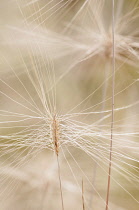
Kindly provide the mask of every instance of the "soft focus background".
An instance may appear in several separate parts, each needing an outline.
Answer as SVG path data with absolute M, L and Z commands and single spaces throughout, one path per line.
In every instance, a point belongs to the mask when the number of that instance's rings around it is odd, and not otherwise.
M 61 209 L 61 203 L 58 172 L 58 166 L 53 144 L 53 116 L 57 116 L 59 141 L 59 159 L 64 205 L 64 209 L 83 209 L 82 194 L 85 201 L 85 209 L 105 210 L 109 160 L 109 150 L 111 130 L 112 68 L 112 10 L 111 0 L 28 0 L 0 0 L 0 7 L 0 136 L 0 209 L 5 210 L 50 210 Z M 139 0 L 117 0 L 115 4 L 115 59 L 116 63 L 115 84 L 115 101 L 113 141 L 112 168 L 109 209 L 116 210 L 139 210 L 139 136 L 139 85 L 138 81 L 139 69 Z M 84 195 L 82 191 L 82 179 L 83 181 Z

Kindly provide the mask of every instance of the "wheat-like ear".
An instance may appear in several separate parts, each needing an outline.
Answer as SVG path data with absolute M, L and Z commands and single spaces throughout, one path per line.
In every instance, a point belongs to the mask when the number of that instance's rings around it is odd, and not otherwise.
M 53 135 L 52 139 L 53 137 L 54 150 L 56 155 L 58 156 L 59 154 L 59 139 L 60 141 L 59 136 L 59 123 L 57 117 L 57 116 L 58 115 L 54 114 L 52 122 L 52 137 Z

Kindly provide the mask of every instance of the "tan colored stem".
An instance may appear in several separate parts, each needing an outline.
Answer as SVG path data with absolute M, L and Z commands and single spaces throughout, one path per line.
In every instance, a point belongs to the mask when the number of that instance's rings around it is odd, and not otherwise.
M 112 112 L 111 125 L 111 133 L 110 146 L 109 163 L 108 180 L 107 190 L 106 203 L 106 210 L 110 209 L 109 208 L 109 200 L 110 188 L 111 176 L 112 160 L 112 150 L 113 140 L 113 136 L 114 120 L 114 104 L 115 100 L 114 96 L 115 84 L 115 41 L 114 24 L 114 0 L 112 0 L 112 44 L 113 42 L 112 49 L 112 110 L 111 114 Z
M 52 127 L 52 136 L 54 145 L 54 149 L 56 154 L 57 160 L 58 169 L 58 173 L 60 188 L 61 200 L 62 206 L 62 210 L 64 210 L 64 204 L 63 199 L 62 186 L 61 177 L 61 173 L 59 161 L 59 125 L 58 121 L 56 117 L 56 113 L 53 118 Z
M 84 187 L 83 178 L 82 180 L 82 202 L 83 210 L 85 210 L 85 206 L 84 197 Z

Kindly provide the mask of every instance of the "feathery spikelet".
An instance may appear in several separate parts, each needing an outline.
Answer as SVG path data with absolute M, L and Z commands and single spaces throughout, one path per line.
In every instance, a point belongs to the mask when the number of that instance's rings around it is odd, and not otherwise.
M 78 15 L 79 18 L 77 20 L 75 19 L 67 25 L 66 32 L 71 35 L 74 45 L 79 56 L 77 62 L 77 63 L 82 62 L 86 60 L 91 59 L 95 62 L 96 58 L 99 62 L 100 58 L 104 62 L 112 58 L 112 29 L 111 6 L 111 1 L 103 0 L 105 1 L 96 1 L 96 3 L 93 1 L 88 1 Z M 137 66 L 139 59 L 139 38 L 138 33 L 139 35 L 138 24 L 139 18 L 138 1 L 132 2 L 131 5 L 126 5 L 126 1 L 122 0 L 117 0 L 119 1 L 115 1 L 115 20 L 114 24 L 115 42 L 115 59 L 123 63 L 127 63 L 133 66 Z
M 57 117 L 58 116 L 54 115 L 52 123 L 52 135 L 54 146 L 54 150 L 57 156 L 58 156 L 59 152 L 59 124 L 57 118 Z

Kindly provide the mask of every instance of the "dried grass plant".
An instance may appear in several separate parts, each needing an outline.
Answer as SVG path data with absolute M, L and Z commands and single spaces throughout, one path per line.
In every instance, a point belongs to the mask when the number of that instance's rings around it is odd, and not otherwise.
M 54 210 L 59 209 L 66 210 L 71 209 L 118 210 L 137 210 L 139 206 L 138 196 L 139 192 L 139 141 L 139 127 L 138 123 L 139 117 L 138 75 L 139 61 L 139 31 L 138 27 L 139 15 L 139 0 L 74 0 L 54 0 L 6 1 L 2 0 L 0 8 L 1 13 L 0 52 L 0 160 L 0 209 L 5 210 Z M 7 10 L 8 15 L 4 15 Z

